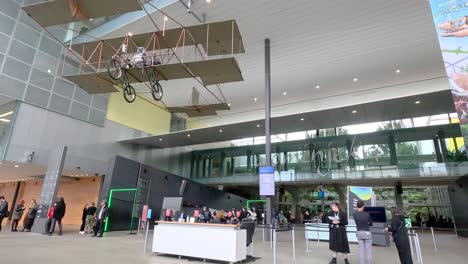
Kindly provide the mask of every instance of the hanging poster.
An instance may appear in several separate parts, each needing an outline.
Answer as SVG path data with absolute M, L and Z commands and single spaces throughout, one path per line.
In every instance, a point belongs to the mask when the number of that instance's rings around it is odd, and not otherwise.
M 464 138 L 465 144 L 468 144 L 468 1 L 458 0 L 430 0 L 431 9 L 442 54 L 456 111 L 458 115 L 462 132 Z

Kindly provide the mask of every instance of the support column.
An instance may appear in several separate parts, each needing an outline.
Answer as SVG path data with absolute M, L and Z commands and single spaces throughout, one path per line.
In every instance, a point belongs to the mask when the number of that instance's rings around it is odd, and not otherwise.
M 390 165 L 398 165 L 398 162 L 396 148 L 395 139 L 393 135 L 390 135 L 388 140 L 390 155 Z
M 443 162 L 445 162 L 447 158 L 448 154 L 448 149 L 446 145 L 445 139 L 445 135 L 444 131 L 438 131 L 437 135 L 439 140 L 440 146 L 442 153 L 442 158 Z
M 202 169 L 202 177 L 206 177 L 206 170 L 207 172 L 206 167 L 207 158 L 203 158 L 202 161 L 203 162 Z
M 220 171 L 220 175 L 221 177 L 226 175 L 224 175 L 225 166 L 224 164 L 226 156 L 225 152 L 221 152 L 221 156 Z
M 59 185 L 66 156 L 67 152 L 67 147 L 65 146 L 62 148 L 51 151 L 49 156 L 47 170 L 44 179 L 36 218 L 33 227 L 31 231 L 35 233 L 42 233 L 45 231 L 44 229 L 47 219 L 47 214 L 49 209 L 53 204 L 55 200 Z
M 346 139 L 346 143 L 348 155 L 348 163 L 350 168 L 354 168 L 355 166 L 355 160 L 353 155 L 352 154 L 354 153 L 352 143 L 352 141 L 348 139 L 347 141 Z
M 270 62 L 270 40 L 265 38 L 265 148 L 266 166 L 271 166 L 271 119 L 271 85 Z M 267 195 L 266 200 L 266 224 L 272 224 L 272 214 L 271 197 Z M 265 232 L 265 240 L 270 242 L 271 238 L 272 232 Z
M 194 178 L 195 176 L 195 167 L 196 155 L 192 153 L 191 158 L 190 173 L 190 178 Z
M 433 140 L 434 144 L 434 146 L 436 157 L 438 163 L 443 163 L 444 161 L 440 148 L 440 146 L 438 138 L 434 138 Z
M 247 173 L 249 173 L 251 169 L 252 162 L 251 161 L 252 156 L 252 152 L 249 148 L 249 150 L 247 150 Z
M 232 155 L 231 158 L 231 163 L 230 174 L 231 176 L 234 175 L 234 170 L 235 166 L 234 161 L 235 163 L 235 159 Z
M 213 158 L 210 157 L 208 160 L 208 177 L 211 177 L 212 175 L 212 162 Z
M 349 216 L 348 211 L 348 206 L 347 187 L 348 186 L 335 184 L 334 187 L 335 187 L 335 191 L 338 193 L 339 197 L 339 201 L 342 211 L 346 213 L 347 216 Z
M 286 152 L 283 153 L 284 157 L 284 171 L 288 171 L 288 153 Z
M 404 205 L 402 195 L 403 194 L 399 192 L 401 191 L 402 193 L 402 189 L 400 189 L 400 187 L 395 186 L 394 190 L 394 194 L 395 198 L 396 207 L 400 212 L 400 214 L 403 214 L 404 212 Z
M 10 220 L 12 219 L 12 215 L 15 209 L 16 203 L 17 205 L 17 200 L 19 192 L 19 191 L 21 187 L 22 182 L 20 181 L 19 180 L 16 184 L 15 188 L 15 192 L 12 200 L 10 206 L 10 211 L 11 213 L 9 217 L 8 216 L 8 220 Z

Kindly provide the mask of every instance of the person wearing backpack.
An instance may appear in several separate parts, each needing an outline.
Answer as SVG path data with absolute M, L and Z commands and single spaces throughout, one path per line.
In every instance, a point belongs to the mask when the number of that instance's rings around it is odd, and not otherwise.
M 6 201 L 4 196 L 0 196 L 0 230 L 1 232 L 1 227 L 3 219 L 7 217 L 8 217 L 8 202 Z

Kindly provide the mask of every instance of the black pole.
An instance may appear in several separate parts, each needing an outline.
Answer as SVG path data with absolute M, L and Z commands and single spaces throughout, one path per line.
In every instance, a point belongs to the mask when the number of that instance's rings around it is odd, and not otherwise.
M 18 197 L 19 192 L 22 182 L 20 181 L 18 181 L 16 185 L 15 194 L 14 192 L 13 200 L 11 202 L 11 211 L 10 209 L 11 214 L 9 215 L 8 220 L 11 220 L 12 218 L 13 212 L 14 212 Z
M 270 62 L 270 40 L 265 38 L 265 150 L 266 166 L 271 168 L 271 138 L 270 134 L 271 130 L 271 85 Z M 272 224 L 272 212 L 271 197 L 267 195 L 266 200 L 266 215 L 265 215 L 267 225 Z M 266 232 L 267 236 L 265 236 L 266 241 L 270 241 L 272 232 Z

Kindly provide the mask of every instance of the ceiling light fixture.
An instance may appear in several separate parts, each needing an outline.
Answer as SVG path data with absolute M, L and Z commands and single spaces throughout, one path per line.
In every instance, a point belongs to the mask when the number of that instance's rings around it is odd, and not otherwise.
M 88 19 L 91 21 L 93 21 L 93 18 Z
M 187 134 L 187 137 L 191 137 L 191 135 L 189 134 Z
M 0 117 L 0 121 L 8 123 L 11 121 L 9 119 L 1 118 Z
M 51 69 L 48 69 L 47 72 L 50 73 L 52 72 Z
M 418 101 L 415 101 L 415 104 L 420 104 L 422 102 Z
M 211 0 L 206 0 L 207 3 L 211 3 Z
M 258 100 L 256 96 L 254 99 L 254 101 L 257 101 Z
M 304 121 L 304 118 L 301 118 L 300 121 Z
M 15 168 L 18 168 L 20 166 L 18 165 L 14 165 Z
M 397 74 L 401 72 L 400 69 L 396 69 L 395 73 L 397 73 Z
M 260 124 L 257 124 L 257 127 L 260 127 Z
M 163 141 L 163 139 L 161 138 L 159 138 L 159 141 Z
M 354 78 L 353 81 L 353 82 L 357 82 L 358 80 L 358 78 Z
M 164 16 L 164 21 L 168 21 L 168 17 L 166 16 Z
M 0 118 L 2 118 L 9 115 L 13 114 L 13 111 L 11 111 L 0 115 Z
M 231 103 L 228 103 L 229 108 L 231 105 Z
M 133 33 L 132 32 L 128 32 L 128 36 L 132 37 L 133 35 Z
M 286 90 L 284 93 L 283 91 L 283 95 L 286 96 L 287 94 Z
M 318 89 L 321 87 L 318 85 L 317 84 L 315 88 Z
M 218 131 L 221 133 L 224 131 L 221 129 Z
M 358 112 L 355 110 L 352 111 L 353 115 L 354 114 Z

